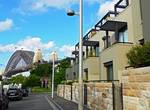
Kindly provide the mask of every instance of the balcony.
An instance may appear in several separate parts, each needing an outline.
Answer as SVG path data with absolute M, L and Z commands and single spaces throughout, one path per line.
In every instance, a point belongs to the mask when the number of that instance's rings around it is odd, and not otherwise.
M 101 39 L 104 41 L 104 49 L 109 47 L 114 44 L 120 42 L 124 43 L 128 42 L 128 33 L 127 35 L 128 31 L 127 33 L 128 29 L 127 22 L 120 21 L 116 21 L 114 20 L 115 14 L 118 12 L 108 12 L 95 26 L 95 28 L 100 30 L 101 31 L 105 31 L 106 35 Z M 112 16 L 113 15 L 113 18 Z
M 116 16 L 114 15 L 118 12 L 109 11 L 95 26 L 95 28 L 103 31 L 115 31 L 119 30 L 125 26 L 128 24 L 125 22 L 119 21 L 115 21 L 112 19 Z
M 73 53 L 72 54 L 76 56 L 78 56 L 79 52 L 80 51 L 75 50 L 71 52 Z
M 99 22 L 95 25 L 95 29 L 100 30 L 101 26 L 103 26 L 106 21 L 109 20 L 113 19 L 115 17 L 116 13 L 113 11 L 109 11 Z
M 127 26 L 127 22 L 115 21 L 111 20 L 107 20 L 102 26 L 101 24 L 100 30 L 107 31 L 117 31 L 121 29 L 126 26 Z
M 66 80 L 73 80 L 71 81 L 76 80 L 78 79 L 79 68 L 79 64 L 78 63 L 74 63 L 71 67 L 66 69 Z
M 84 59 L 90 57 L 98 57 L 99 55 L 99 41 L 95 41 L 83 40 L 83 47 L 85 47 L 83 51 L 85 51 L 83 53 L 83 57 Z M 76 50 L 71 53 L 74 54 L 76 57 L 77 60 L 78 58 L 79 51 Z M 79 43 L 77 43 L 76 46 L 77 48 L 79 45 Z
M 129 5 L 129 1 L 127 0 L 119 0 L 114 6 L 114 11 L 109 11 L 95 26 L 95 28 L 96 30 L 105 31 L 106 35 L 102 38 L 104 42 L 105 47 L 103 48 L 108 48 L 110 46 L 115 43 L 122 42 L 129 42 L 126 40 L 127 41 L 121 40 L 119 39 L 123 36 L 120 37 L 120 33 L 122 33 L 122 32 L 127 30 L 128 29 L 127 22 L 121 21 L 116 21 L 115 18 L 120 12 L 121 8 L 123 10 Z M 114 35 L 111 34 L 114 33 Z M 110 40 L 114 39 L 113 40 L 113 41 Z M 112 37 L 113 35 L 113 39 Z
M 96 54 L 98 50 L 96 49 L 99 48 L 99 41 L 93 41 L 87 40 L 83 40 L 83 45 L 85 48 L 84 52 L 85 50 L 85 55 L 84 53 L 85 57 L 91 56 L 96 57 L 97 55 Z M 95 53 L 95 54 L 94 55 L 94 53 Z
M 115 15 L 116 17 L 118 13 L 121 13 L 119 12 L 120 9 L 124 10 L 129 4 L 129 0 L 120 0 L 115 4 L 114 9 Z M 118 9 L 119 9 L 119 10 L 118 10 Z
M 85 40 L 89 40 L 91 38 L 96 34 L 97 30 L 95 29 L 91 29 L 83 38 L 83 42 Z

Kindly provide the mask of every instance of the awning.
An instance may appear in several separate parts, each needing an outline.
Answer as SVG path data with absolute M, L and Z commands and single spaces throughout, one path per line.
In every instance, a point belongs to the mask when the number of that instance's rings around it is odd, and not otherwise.
M 79 51 L 76 51 L 76 50 L 72 52 L 72 54 L 77 55 L 79 54 Z
M 83 41 L 83 46 L 99 46 L 99 41 Z
M 115 21 L 110 20 L 106 21 L 101 27 L 100 25 L 100 30 L 110 31 L 114 31 L 119 30 L 126 26 L 127 26 L 127 22 Z
M 83 46 L 97 46 L 98 48 L 99 44 L 99 41 L 95 41 L 83 40 Z M 77 43 L 76 46 L 79 46 L 79 43 Z
M 72 52 L 72 54 L 77 55 L 79 55 L 79 51 L 76 51 L 76 50 Z M 83 56 L 85 54 L 84 50 L 83 52 Z

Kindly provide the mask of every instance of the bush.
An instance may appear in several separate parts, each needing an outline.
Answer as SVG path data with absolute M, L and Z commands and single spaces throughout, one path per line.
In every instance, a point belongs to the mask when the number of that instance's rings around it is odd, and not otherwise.
M 138 68 L 136 67 L 139 67 L 150 66 L 150 43 L 145 43 L 143 46 L 139 45 L 136 46 L 131 49 L 127 54 L 128 62 L 130 66 Z
M 23 86 L 28 87 L 40 86 L 40 77 L 35 75 L 31 75 L 26 79 L 25 84 L 25 85 Z

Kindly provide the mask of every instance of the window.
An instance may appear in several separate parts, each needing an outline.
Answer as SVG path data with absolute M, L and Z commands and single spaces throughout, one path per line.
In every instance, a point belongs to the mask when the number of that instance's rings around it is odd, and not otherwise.
M 128 42 L 128 36 L 127 27 L 124 28 L 119 31 L 119 42 Z
M 107 65 L 107 80 L 113 80 L 113 65 L 109 65 L 108 67 Z
M 76 77 L 76 72 L 73 72 L 73 78 L 75 81 Z
M 100 51 L 98 46 L 97 48 L 96 46 L 96 56 L 99 56 L 99 51 Z
M 104 41 L 104 48 L 108 48 L 109 47 L 111 43 L 110 42 L 110 37 L 109 36 L 105 36 L 101 39 Z
M 88 68 L 86 68 L 85 70 L 84 68 L 85 76 L 85 80 L 88 80 Z
M 104 63 L 104 65 L 106 68 L 107 76 L 107 80 L 113 80 L 113 62 L 111 60 L 110 62 Z

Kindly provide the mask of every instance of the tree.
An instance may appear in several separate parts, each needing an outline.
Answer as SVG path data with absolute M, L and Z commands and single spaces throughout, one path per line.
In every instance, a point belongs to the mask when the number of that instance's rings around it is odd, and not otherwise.
M 66 70 L 70 65 L 70 59 L 66 59 L 68 58 L 61 60 L 56 69 L 54 70 L 56 70 L 55 75 L 55 79 L 54 80 L 56 84 L 60 84 L 61 82 L 66 80 L 65 77 Z
M 32 74 L 34 75 L 30 75 L 29 78 L 28 76 L 24 84 L 25 87 L 29 87 L 40 86 L 40 77 L 36 75 Z
M 139 67 L 150 66 L 150 43 L 146 43 L 142 46 L 143 45 L 138 45 L 132 48 L 127 54 L 128 62 L 130 66 L 135 67 Z
M 11 78 L 9 82 L 12 83 L 20 84 L 24 84 L 26 79 L 26 77 L 21 74 L 16 76 L 15 76 Z
M 31 75 L 35 75 L 41 77 L 50 76 L 52 73 L 52 65 L 47 63 L 45 64 L 36 64 L 35 68 L 34 69 L 30 71 Z
M 23 87 L 29 87 L 40 86 L 40 77 L 35 75 L 31 75 L 28 77 L 26 77 L 22 75 L 18 75 L 13 77 L 9 80 L 9 84 L 10 83 L 16 84 L 14 83 L 18 84 L 22 84 Z
M 63 81 L 65 81 L 65 73 L 66 69 L 70 66 L 70 59 L 66 59 L 68 58 L 61 60 L 55 69 L 55 78 L 54 80 L 55 84 L 59 84 Z M 29 75 L 34 75 L 40 78 L 43 77 L 49 77 L 51 81 L 52 75 L 52 64 L 46 63 L 48 64 L 36 64 L 34 69 L 30 71 L 31 74 Z M 30 82 L 33 83 L 30 81 L 26 84 L 29 85 L 28 83 Z

